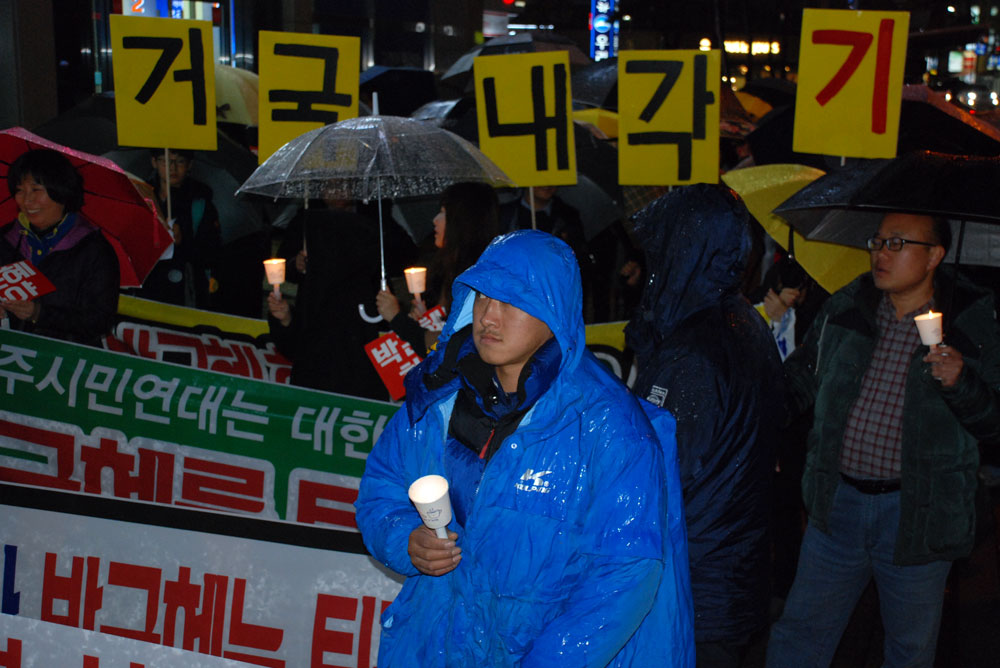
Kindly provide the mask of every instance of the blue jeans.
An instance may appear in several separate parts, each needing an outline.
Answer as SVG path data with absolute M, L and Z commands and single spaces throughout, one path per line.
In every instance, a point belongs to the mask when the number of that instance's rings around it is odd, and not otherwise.
M 885 629 L 884 667 L 933 667 L 946 580 L 952 562 L 939 561 L 913 566 L 897 566 L 892 563 L 899 520 L 899 491 L 877 495 L 864 494 L 842 482 L 838 487 L 829 520 L 829 533 L 824 533 L 810 524 L 803 538 L 797 572 L 781 618 L 772 626 L 767 655 L 767 668 L 828 668 L 852 612 L 869 579 L 874 577 L 880 600 L 881 615 Z

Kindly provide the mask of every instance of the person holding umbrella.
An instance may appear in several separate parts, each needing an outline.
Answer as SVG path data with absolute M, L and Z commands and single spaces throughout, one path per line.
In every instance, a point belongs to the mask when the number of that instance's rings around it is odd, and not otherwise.
M 950 244 L 950 228 L 945 220 L 917 214 L 889 212 L 867 242 L 872 269 L 832 295 L 816 317 L 804 343 L 789 356 L 784 365 L 794 410 L 815 409 L 802 485 L 809 521 L 802 543 L 797 572 L 782 615 L 771 630 L 767 665 L 775 668 L 829 665 L 853 608 L 871 578 L 877 583 L 885 632 L 885 666 L 933 666 L 946 580 L 953 560 L 969 555 L 974 541 L 979 441 L 1000 440 L 1000 339 L 991 294 L 957 278 L 952 300 L 941 297 L 949 292 L 936 275 Z M 931 309 L 945 312 L 944 344 L 924 348 L 913 318 Z
M 101 337 L 111 331 L 115 321 L 119 288 L 119 265 L 115 251 L 96 226 L 79 213 L 84 201 L 83 179 L 73 165 L 63 154 L 50 148 L 24 152 L 11 165 L 7 175 L 8 188 L 19 209 L 17 219 L 0 228 L 0 266 L 26 260 L 36 267 L 55 287 L 54 291 L 32 300 L 0 302 L 0 314 L 8 318 L 12 329 L 94 346 L 100 346 Z

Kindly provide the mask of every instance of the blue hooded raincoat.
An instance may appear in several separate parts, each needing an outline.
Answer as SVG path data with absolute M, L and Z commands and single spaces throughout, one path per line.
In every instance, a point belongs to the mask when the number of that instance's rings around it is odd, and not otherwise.
M 751 246 L 747 209 L 734 193 L 722 187 L 700 184 L 673 191 L 645 208 L 637 221 L 637 233 L 642 235 L 650 273 L 639 308 L 626 330 L 628 344 L 636 351 L 639 370 L 632 390 L 665 408 L 678 420 L 676 437 L 688 530 L 691 581 L 694 598 L 696 642 L 744 643 L 768 622 L 770 546 L 768 529 L 774 446 L 783 414 L 783 375 L 777 347 L 763 319 L 738 291 Z
M 358 523 L 370 553 L 394 571 L 408 576 L 400 594 L 383 615 L 378 666 L 382 668 L 468 666 L 694 666 L 692 619 L 682 505 L 669 415 L 658 426 L 669 451 L 665 456 L 639 403 L 585 347 L 579 269 L 570 248 L 549 234 L 524 230 L 498 238 L 454 284 L 453 311 L 440 337 L 437 350 L 407 376 L 407 404 L 393 417 L 368 459 L 356 506 Z M 454 519 L 449 528 L 458 533 L 463 558 L 454 571 L 439 577 L 421 575 L 406 554 L 409 535 L 422 521 L 406 496 L 409 484 L 425 474 L 446 474 L 448 427 L 458 388 L 458 380 L 430 391 L 423 380 L 442 363 L 449 338 L 472 322 L 472 306 L 477 292 L 511 304 L 548 324 L 562 354 L 552 382 L 486 464 L 463 525 Z

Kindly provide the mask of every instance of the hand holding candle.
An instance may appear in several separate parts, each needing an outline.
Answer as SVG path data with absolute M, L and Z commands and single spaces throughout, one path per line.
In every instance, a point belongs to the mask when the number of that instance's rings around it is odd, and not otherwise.
M 426 475 L 413 482 L 408 489 L 408 494 L 426 526 L 434 530 L 438 538 L 448 539 L 447 524 L 452 520 L 452 511 L 448 492 L 449 486 L 447 481 L 444 477 L 437 475 Z
M 934 346 L 939 344 L 943 341 L 942 322 L 942 314 L 931 311 L 927 313 L 915 316 L 914 319 L 919 332 L 922 343 L 928 346 Z
M 281 258 L 272 258 L 263 261 L 266 273 L 268 283 L 272 285 L 275 296 L 280 296 L 280 284 L 284 282 L 285 278 L 285 259 Z

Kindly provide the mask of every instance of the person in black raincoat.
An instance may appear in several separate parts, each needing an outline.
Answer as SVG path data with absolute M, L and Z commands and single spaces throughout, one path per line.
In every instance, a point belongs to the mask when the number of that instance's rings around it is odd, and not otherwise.
M 632 391 L 671 412 L 677 420 L 677 445 L 687 524 L 698 666 L 738 666 L 747 645 L 767 625 L 769 604 L 769 520 L 774 444 L 783 409 L 783 383 L 780 359 L 766 323 L 738 291 L 751 247 L 748 211 L 736 194 L 727 188 L 702 184 L 674 191 L 658 199 L 637 215 L 637 233 L 646 252 L 648 277 L 639 306 L 626 330 L 627 342 L 636 352 L 639 370 Z

